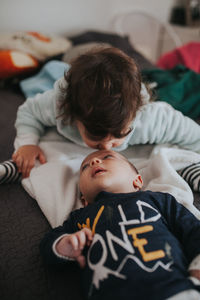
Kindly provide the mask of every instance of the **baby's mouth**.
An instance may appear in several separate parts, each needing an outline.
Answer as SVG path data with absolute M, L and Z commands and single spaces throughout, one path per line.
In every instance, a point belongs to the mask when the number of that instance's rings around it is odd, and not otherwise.
M 106 170 L 100 167 L 96 167 L 98 168 L 94 168 L 92 171 L 92 177 L 96 177 L 95 176 L 103 173 L 107 171 Z

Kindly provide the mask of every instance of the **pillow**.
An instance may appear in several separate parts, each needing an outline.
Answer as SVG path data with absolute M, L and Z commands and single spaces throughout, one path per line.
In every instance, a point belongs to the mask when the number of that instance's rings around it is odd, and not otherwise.
M 93 48 L 104 47 L 110 47 L 111 45 L 107 43 L 103 43 L 91 42 L 90 43 L 86 43 L 82 44 L 72 47 L 63 55 L 62 60 L 63 61 L 67 63 L 70 63 L 73 59 L 82 54 Z
M 36 32 L 17 32 L 13 33 L 0 33 L 0 50 L 18 50 L 29 54 L 38 60 L 43 61 L 53 56 L 64 53 L 66 51 L 71 47 L 71 42 L 67 38 L 59 37 L 61 36 L 44 35 L 40 33 Z
M 0 51 L 0 67 L 1 65 L 0 72 L 0 79 L 5 79 L 19 75 L 23 73 L 27 73 L 37 69 L 39 66 L 39 62 L 34 58 L 28 54 L 20 51 L 10 50 L 6 50 L 4 51 Z
M 134 59 L 140 68 L 141 69 L 150 69 L 155 68 L 155 65 L 154 65 L 140 53 L 136 50 L 133 47 L 129 41 L 128 37 L 126 36 L 120 36 L 119 34 L 108 32 L 88 31 L 81 34 L 80 34 L 69 37 L 74 46 L 93 42 L 102 43 L 107 43 L 122 50 L 123 51 L 128 55 Z

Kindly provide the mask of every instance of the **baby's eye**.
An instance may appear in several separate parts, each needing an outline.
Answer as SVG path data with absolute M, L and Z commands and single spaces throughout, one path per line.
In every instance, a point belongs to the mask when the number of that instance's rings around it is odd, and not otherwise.
M 103 159 L 107 159 L 108 158 L 113 157 L 113 155 L 109 154 L 105 156 L 104 155 Z
M 84 171 L 89 165 L 90 164 L 85 164 L 84 166 L 83 164 L 81 171 Z

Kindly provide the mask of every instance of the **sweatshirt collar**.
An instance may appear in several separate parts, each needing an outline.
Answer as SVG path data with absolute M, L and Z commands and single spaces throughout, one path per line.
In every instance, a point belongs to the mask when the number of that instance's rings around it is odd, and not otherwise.
M 94 202 L 97 202 L 101 200 L 109 200 L 119 198 L 125 197 L 126 198 L 130 196 L 134 196 L 142 191 L 127 193 L 114 193 L 103 191 L 102 191 L 98 193 L 96 197 L 95 196 Z

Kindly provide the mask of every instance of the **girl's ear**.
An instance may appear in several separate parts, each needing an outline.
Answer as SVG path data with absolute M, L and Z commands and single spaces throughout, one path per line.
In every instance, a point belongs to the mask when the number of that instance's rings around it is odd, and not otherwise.
M 88 201 L 85 200 L 82 194 L 81 197 L 81 202 L 84 207 L 86 207 L 88 205 Z
M 143 181 L 141 175 L 139 174 L 138 173 L 136 177 L 133 181 L 133 185 L 135 189 L 140 190 L 141 189 L 143 185 Z

